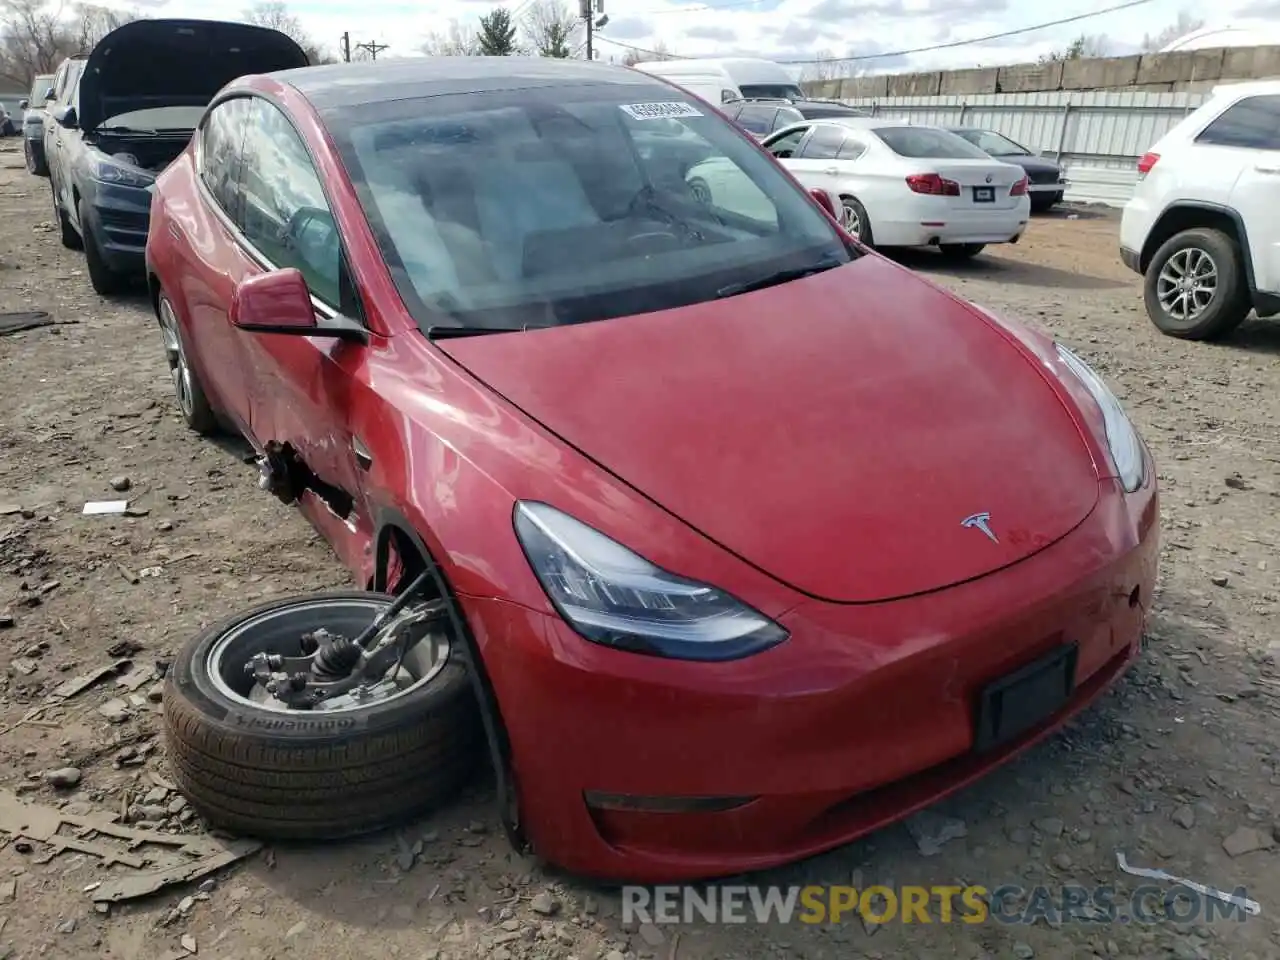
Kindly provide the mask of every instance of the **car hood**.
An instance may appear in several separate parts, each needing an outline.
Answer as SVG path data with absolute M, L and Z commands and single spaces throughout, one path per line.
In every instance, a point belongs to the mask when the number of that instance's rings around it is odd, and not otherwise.
M 870 602 L 912 595 L 979 577 L 1028 557 L 1063 537 L 1088 517 L 1099 497 L 1098 475 L 1078 424 L 1035 361 L 989 320 L 880 256 L 865 256 L 849 265 L 782 286 L 670 311 L 551 329 L 441 341 L 438 345 L 493 390 L 589 457 L 702 533 L 776 579 L 811 596 L 838 602 Z
M 1014 164 L 1023 168 L 1028 174 L 1049 172 L 1054 173 L 1061 173 L 1061 166 L 1056 162 L 1039 157 L 1022 155 L 1013 155 L 1011 156 L 1002 156 L 995 158 L 1003 162 Z
M 308 57 L 298 43 L 280 31 L 252 25 L 217 21 L 173 19 L 145 20 L 129 22 L 106 35 L 91 51 L 79 83 L 78 124 L 86 132 L 122 113 L 158 107 L 206 105 L 218 90 L 240 76 L 308 66 Z

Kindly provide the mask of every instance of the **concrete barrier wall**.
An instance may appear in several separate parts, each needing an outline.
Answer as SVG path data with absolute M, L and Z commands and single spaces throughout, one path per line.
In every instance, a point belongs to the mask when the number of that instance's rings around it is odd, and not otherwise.
M 850 99 L 1102 90 L 1148 92 L 1204 92 L 1219 83 L 1280 77 L 1280 46 L 1217 48 L 1130 56 L 1019 64 L 999 67 L 875 76 L 809 82 L 802 85 L 811 96 L 843 100 Z

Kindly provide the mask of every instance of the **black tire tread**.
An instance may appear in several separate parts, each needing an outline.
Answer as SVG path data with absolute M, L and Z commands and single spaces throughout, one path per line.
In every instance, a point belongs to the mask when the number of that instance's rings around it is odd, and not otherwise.
M 854 196 L 850 194 L 842 194 L 839 199 L 841 203 L 850 202 L 857 207 L 859 214 L 859 220 L 861 227 L 860 234 L 857 239 L 866 246 L 874 248 L 874 232 L 864 205 Z
M 183 418 L 189 429 L 199 436 L 208 437 L 222 433 L 222 423 L 217 412 L 208 398 L 196 367 L 189 366 L 192 395 L 192 411 L 190 417 L 183 412 Z M 191 356 L 180 321 L 177 322 L 177 334 L 181 341 L 190 366 Z M 177 310 L 166 293 L 161 290 L 157 303 L 157 324 L 159 325 L 158 305 L 160 299 L 168 300 L 177 317 Z
M 1242 252 L 1235 238 L 1217 229 L 1197 227 L 1179 232 L 1164 242 L 1152 257 L 1144 277 L 1144 302 L 1149 318 L 1162 333 L 1176 338 L 1197 341 L 1213 341 L 1229 335 L 1246 319 L 1252 307 L 1250 292 L 1244 269 Z M 1221 300 L 1215 301 L 1197 323 L 1181 329 L 1162 321 L 1165 316 L 1157 297 L 1157 281 L 1161 267 L 1179 249 L 1192 243 L 1204 247 L 1215 257 L 1224 291 Z
M 176 783 L 197 812 L 213 824 L 243 835 L 282 840 L 342 839 L 390 826 L 449 800 L 462 787 L 482 753 L 479 716 L 465 667 L 458 663 L 446 664 L 420 700 L 405 702 L 413 707 L 368 728 L 304 738 L 292 737 L 285 744 L 273 733 L 232 727 L 203 708 L 202 695 L 189 697 L 186 685 L 177 681 L 182 655 L 167 678 L 164 693 L 164 717 L 169 761 Z M 246 610 L 206 630 L 183 651 L 189 660 L 235 623 L 304 597 L 291 597 Z M 306 595 L 305 599 L 367 597 L 367 592 L 327 591 Z
M 87 271 L 92 288 L 100 295 L 108 296 L 121 292 L 127 287 L 128 278 L 111 269 L 103 258 L 96 239 L 85 215 L 86 203 L 82 198 L 79 213 Z

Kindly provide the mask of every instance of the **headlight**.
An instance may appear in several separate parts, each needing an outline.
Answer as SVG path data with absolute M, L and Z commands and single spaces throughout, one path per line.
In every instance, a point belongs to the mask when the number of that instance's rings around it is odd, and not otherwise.
M 106 159 L 97 159 L 92 162 L 91 169 L 91 175 L 94 179 L 104 183 L 141 188 L 149 187 L 154 181 L 154 177 L 143 171 L 134 170 Z
M 514 517 L 515 532 L 538 579 L 560 614 L 577 632 L 590 641 L 633 652 L 702 661 L 737 659 L 760 651 L 786 640 L 787 632 L 771 620 L 718 589 L 664 571 L 589 526 L 542 502 L 519 502 Z
M 1090 393 L 1103 413 L 1107 444 L 1118 475 L 1126 492 L 1136 491 L 1145 481 L 1145 470 L 1142 446 L 1137 433 L 1118 400 L 1098 375 L 1084 362 L 1059 343 L 1055 345 L 1059 357 Z

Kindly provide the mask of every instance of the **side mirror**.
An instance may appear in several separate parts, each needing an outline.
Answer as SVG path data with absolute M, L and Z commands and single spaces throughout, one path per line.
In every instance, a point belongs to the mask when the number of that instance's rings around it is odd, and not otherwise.
M 324 336 L 364 341 L 368 338 L 363 327 L 345 318 L 339 317 L 322 325 L 318 320 L 305 279 L 298 269 L 290 267 L 248 277 L 239 283 L 233 295 L 229 310 L 229 319 L 234 326 L 243 330 L 264 333 L 307 336 Z
M 18 104 L 18 109 L 24 111 L 29 108 L 29 100 L 25 99 L 21 99 Z
M 53 113 L 53 119 L 61 126 L 68 129 L 75 129 L 77 125 L 77 117 L 75 108 L 72 106 L 68 106 L 57 109 Z
M 55 99 L 55 89 L 52 85 L 45 90 L 44 99 L 47 103 L 47 101 Z
M 813 188 L 808 192 L 833 219 L 837 218 L 837 214 L 832 199 L 825 189 L 818 188 Z

